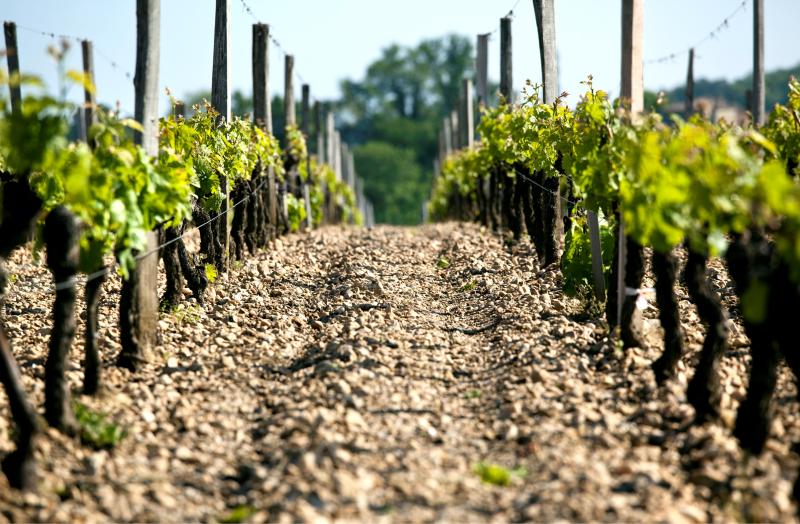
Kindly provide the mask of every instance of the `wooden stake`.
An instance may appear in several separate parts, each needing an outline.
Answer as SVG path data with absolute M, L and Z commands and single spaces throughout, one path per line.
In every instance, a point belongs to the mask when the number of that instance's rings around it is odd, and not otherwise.
M 151 350 L 157 341 L 158 303 L 157 287 L 158 265 L 158 251 L 150 252 L 157 245 L 157 235 L 151 231 L 147 236 L 145 250 L 149 255 L 137 261 L 135 269 L 123 285 L 120 303 L 120 340 L 122 348 L 117 361 L 118 365 L 134 371 L 151 358 Z M 160 19 L 160 0 L 137 0 L 136 14 L 137 20 L 137 48 L 134 80 L 135 94 L 135 118 L 141 125 L 144 132 L 135 132 L 134 138 L 151 157 L 158 155 L 158 122 Z
M 326 118 L 326 145 L 327 143 L 325 162 L 332 167 L 334 167 L 335 159 L 335 122 L 333 113 L 328 112 Z
M 500 20 L 501 41 L 500 39 L 501 51 L 500 63 L 501 71 L 500 91 L 505 100 L 509 105 L 513 104 L 513 86 L 512 63 L 512 48 L 511 17 L 505 17 Z
M 95 109 L 96 105 L 95 92 L 96 84 L 95 86 L 93 59 L 93 47 L 91 41 L 87 40 L 82 40 L 81 44 L 82 50 L 83 71 L 87 81 L 92 85 L 93 89 L 84 89 L 84 124 L 87 137 L 90 128 L 95 122 Z
M 694 48 L 689 49 L 689 56 L 686 87 L 685 96 L 685 112 L 687 118 L 694 113 L 694 75 L 693 71 L 694 61 Z
M 294 58 L 291 54 L 285 56 L 284 99 L 284 103 L 286 119 L 286 127 L 296 125 L 296 111 L 293 85 L 294 67 Z
M 18 76 L 20 71 L 18 46 L 17 42 L 16 23 L 7 20 L 4 24 L 5 46 L 6 57 L 10 81 L 9 84 L 11 107 L 13 113 L 20 109 L 21 101 L 21 88 Z
M 757 125 L 763 125 L 765 117 L 765 82 L 764 59 L 764 0 L 753 0 L 754 12 L 754 29 L 753 33 L 754 37 L 753 68 L 752 106 L 753 122 Z
M 538 31 L 543 87 L 543 101 L 548 104 L 552 104 L 559 95 L 558 88 L 558 73 L 555 28 L 554 0 L 533 0 L 534 8 Z
M 463 79 L 462 92 L 461 124 L 461 141 L 465 148 L 472 149 L 474 145 L 474 116 L 473 93 L 472 79 Z
M 444 149 L 447 157 L 454 151 L 453 142 L 451 122 L 449 117 L 445 117 L 443 120 L 443 124 L 442 128 L 444 141 Z
M 317 163 L 323 163 L 324 159 L 324 138 L 323 115 L 321 102 L 317 101 L 314 105 L 315 126 L 316 134 L 316 145 Z
M 455 109 L 451 111 L 450 118 L 450 132 L 452 143 L 453 150 L 455 151 L 459 150 L 463 146 L 460 142 L 459 115 L 459 111 Z
M 309 184 L 311 176 L 310 133 L 310 86 L 307 84 L 302 84 L 302 130 L 306 139 L 307 147 L 309 151 L 306 158 L 306 168 L 307 178 L 302 184 L 302 189 L 306 212 L 306 218 L 305 227 L 310 231 L 313 223 L 311 213 L 310 190 Z
M 267 132 L 272 134 L 272 122 L 268 80 L 269 74 L 269 25 L 258 23 L 253 25 L 252 67 L 253 85 L 254 121 L 258 127 Z
M 643 110 L 643 64 L 642 57 L 644 0 L 622 0 L 622 57 L 621 80 L 621 97 L 629 107 L 633 119 Z M 625 267 L 627 256 L 625 225 L 620 211 L 619 227 L 617 240 L 618 258 L 618 276 L 616 284 L 617 300 L 617 324 L 622 325 L 622 314 L 623 306 L 626 300 Z
M 592 211 L 587 211 L 587 220 L 589 229 L 590 243 L 592 262 L 593 280 L 595 295 L 598 301 L 602 302 L 605 298 L 605 280 L 603 268 L 602 250 L 599 223 L 598 217 L 596 213 Z
M 230 40 L 230 0 L 216 0 L 212 73 L 212 106 L 220 115 L 221 121 L 226 122 L 230 120 L 231 113 L 230 71 L 228 59 L 228 52 Z M 220 210 L 221 215 L 216 224 L 218 237 L 222 247 L 215 261 L 216 269 L 221 272 L 227 272 L 228 264 L 228 253 L 230 245 L 230 234 L 227 216 L 229 205 L 229 189 L 226 176 L 220 176 L 220 188 L 222 199 Z
M 481 34 L 477 36 L 476 83 L 476 93 L 478 106 L 488 106 L 489 93 L 488 90 L 488 48 L 489 34 Z
M 642 56 L 644 9 L 644 0 L 622 0 L 622 50 L 621 95 L 631 112 L 632 116 L 636 116 L 643 111 L 643 97 L 644 93 L 643 80 L 643 65 Z

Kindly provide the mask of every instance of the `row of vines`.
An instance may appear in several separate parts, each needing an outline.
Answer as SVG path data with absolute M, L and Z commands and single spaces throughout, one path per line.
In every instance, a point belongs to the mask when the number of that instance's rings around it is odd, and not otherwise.
M 706 268 L 709 257 L 723 257 L 736 287 L 744 329 L 751 342 L 752 360 L 748 393 L 739 408 L 734 432 L 744 449 L 759 454 L 770 431 L 770 402 L 777 379 L 777 367 L 782 354 L 796 376 L 800 378 L 800 356 L 794 347 L 796 315 L 800 305 L 800 81 L 790 80 L 787 106 L 777 105 L 763 127 L 712 124 L 700 117 L 664 119 L 656 114 L 632 115 L 602 91 L 594 89 L 589 78 L 586 91 L 572 110 L 559 98 L 552 104 L 539 103 L 537 86 L 528 85 L 522 104 L 484 110 L 478 128 L 480 142 L 473 148 L 456 152 L 445 160 L 431 196 L 430 213 L 435 220 L 475 220 L 496 231 L 505 231 L 516 242 L 526 231 L 543 267 L 560 265 L 566 291 L 587 297 L 592 274 L 587 212 L 594 212 L 600 217 L 603 266 L 607 285 L 606 316 L 609 326 L 620 325 L 619 338 L 624 348 L 642 346 L 640 299 L 647 247 L 651 250 L 657 306 L 664 333 L 664 352 L 651 366 L 659 385 L 672 376 L 684 351 L 685 343 L 675 290 L 678 279 L 678 247 L 688 250 L 683 281 L 707 330 L 698 365 L 686 392 L 700 422 L 718 417 L 720 390 L 717 366 L 726 344 L 728 314 L 710 283 Z M 625 301 L 618 310 L 616 286 L 618 267 L 624 267 Z M 625 243 L 625 260 L 618 260 L 620 237 Z M 795 486 L 795 496 L 800 495 L 800 481 Z
M 123 279 L 120 301 L 120 338 L 122 349 L 116 361 L 119 366 L 135 371 L 144 361 L 132 322 L 136 301 L 137 262 L 147 256 L 161 256 L 166 274 L 166 287 L 161 299 L 161 310 L 171 310 L 183 299 L 184 279 L 197 302 L 202 304 L 204 292 L 217 274 L 226 270 L 228 256 L 237 261 L 268 246 L 277 236 L 311 225 L 361 222 L 352 188 L 338 178 L 332 167 L 308 156 L 305 135 L 294 125 L 286 129 L 286 144 L 281 148 L 277 140 L 249 119 L 237 118 L 225 122 L 209 104 L 197 106 L 190 117 L 174 115 L 160 119 L 158 155 L 150 156 L 133 138 L 143 130 L 136 121 L 120 118 L 119 114 L 93 107 L 97 120 L 88 130 L 86 143 L 69 140 L 69 124 L 77 107 L 49 95 L 38 79 L 0 74 L 0 86 L 24 85 L 27 95 L 12 106 L 7 99 L 0 99 L 0 185 L 2 217 L 0 224 L 0 297 L 10 283 L 2 261 L 31 240 L 35 255 L 43 250 L 55 283 L 52 332 L 45 370 L 45 422 L 71 435 L 78 431 L 65 371 L 75 332 L 77 275 L 85 274 L 86 333 L 84 394 L 95 394 L 101 385 L 101 362 L 98 344 L 98 305 L 104 279 L 115 270 Z M 36 483 L 32 441 L 41 426 L 35 410 L 27 400 L 5 331 L 0 321 L 0 379 L 8 395 L 16 432 L 16 450 L 4 458 L 2 468 L 12 486 L 32 490 Z M 193 254 L 184 242 L 185 234 L 195 228 L 200 232 L 200 251 Z M 82 73 L 69 72 L 67 78 L 87 89 L 94 89 Z M 152 231 L 158 233 L 158 247 L 147 243 Z M 310 194 L 310 218 L 303 197 Z M 225 237 L 228 226 L 230 230 L 230 248 Z

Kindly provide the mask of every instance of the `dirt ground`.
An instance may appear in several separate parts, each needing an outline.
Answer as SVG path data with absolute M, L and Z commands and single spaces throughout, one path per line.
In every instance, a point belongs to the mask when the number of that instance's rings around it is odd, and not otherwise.
M 674 380 L 657 390 L 650 367 L 661 348 L 655 310 L 647 310 L 649 349 L 621 352 L 608 339 L 604 324 L 561 293 L 556 271 L 539 272 L 531 246 L 504 247 L 501 240 L 470 224 L 445 224 L 415 228 L 327 229 L 280 239 L 274 249 L 235 265 L 226 279 L 213 285 L 204 308 L 190 301 L 160 318 L 161 342 L 148 368 L 135 375 L 112 366 L 119 347 L 116 329 L 119 281 L 107 282 L 101 308 L 101 344 L 106 366 L 103 392 L 96 398 L 81 396 L 82 326 L 77 337 L 68 374 L 77 400 L 118 424 L 127 434 L 112 450 L 96 451 L 50 429 L 36 441 L 41 486 L 37 495 L 15 492 L 0 477 L 0 520 L 71 521 L 310 521 L 415 521 L 479 522 L 534 521 L 795 521 L 795 507 L 790 494 L 800 461 L 792 445 L 800 439 L 796 388 L 788 371 L 783 369 L 776 399 L 777 417 L 765 453 L 757 458 L 743 455 L 729 429 L 747 383 L 747 341 L 737 323 L 731 322 L 731 345 L 722 364 L 724 422 L 694 427 L 684 391 L 701 339 L 701 327 L 684 289 L 678 289 L 690 350 Z M 2 312 L 33 403 L 42 406 L 52 278 L 25 253 L 17 253 L 8 265 L 14 277 Z M 0 455 L 13 449 L 7 401 L 0 392 Z M 723 268 L 713 265 L 714 283 L 734 308 Z

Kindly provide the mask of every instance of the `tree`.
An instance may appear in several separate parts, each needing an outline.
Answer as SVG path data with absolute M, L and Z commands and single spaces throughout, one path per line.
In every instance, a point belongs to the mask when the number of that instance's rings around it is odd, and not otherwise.
M 443 117 L 457 107 L 463 78 L 473 76 L 473 47 L 470 39 L 455 34 L 438 39 L 425 40 L 415 47 L 392 45 L 384 49 L 380 58 L 369 65 L 363 81 L 345 80 L 341 85 L 343 97 L 333 105 L 340 115 L 340 126 L 344 140 L 351 144 L 364 144 L 356 158 L 356 169 L 368 188 L 379 188 L 387 193 L 379 195 L 367 192 L 375 205 L 377 221 L 408 224 L 419 222 L 419 211 L 430 186 L 433 161 L 438 151 L 437 133 Z M 400 155 L 405 163 L 399 163 L 390 155 Z M 389 170 L 390 166 L 399 169 L 394 176 Z M 381 210 L 383 204 L 390 207 Z
M 364 191 L 366 196 L 374 205 L 376 223 L 415 224 L 420 221 L 420 206 L 425 194 L 426 186 L 423 182 L 423 171 L 415 160 L 415 153 L 412 149 L 398 147 L 385 142 L 373 141 L 356 147 L 354 151 L 355 162 L 361 173 L 369 173 L 364 178 Z

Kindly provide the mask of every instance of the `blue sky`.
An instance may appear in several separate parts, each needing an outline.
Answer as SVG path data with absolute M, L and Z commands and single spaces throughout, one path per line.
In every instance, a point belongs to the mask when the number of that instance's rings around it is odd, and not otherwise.
M 493 31 L 517 0 L 406 0 L 402 2 L 383 0 L 246 0 L 257 18 L 271 25 L 272 33 L 286 51 L 295 55 L 297 71 L 311 86 L 313 96 L 323 99 L 337 96 L 342 78 L 361 78 L 368 64 L 379 56 L 382 48 L 394 42 L 413 45 L 423 39 L 454 33 L 469 35 Z M 0 0 L 0 18 L 17 22 L 22 70 L 42 76 L 52 89 L 56 89 L 55 68 L 45 49 L 52 39 L 35 30 L 73 35 L 92 39 L 96 49 L 95 66 L 99 101 L 110 103 L 119 100 L 124 109 L 133 110 L 133 85 L 124 72 L 133 72 L 135 59 L 135 0 Z M 592 73 L 596 87 L 616 93 L 619 81 L 620 0 L 556 0 L 556 28 L 561 88 L 575 94 L 582 90 L 579 82 Z M 741 4 L 742 0 L 645 0 L 645 59 L 654 59 L 675 52 L 682 52 L 675 60 L 645 66 L 645 86 L 650 89 L 668 88 L 684 83 L 686 71 L 686 48 L 704 37 Z M 211 76 L 214 0 L 162 0 L 161 68 L 160 83 L 179 96 L 210 87 Z M 697 77 L 733 79 L 746 74 L 752 69 L 752 4 L 750 0 L 730 21 L 727 28 L 698 48 L 695 69 Z M 790 66 L 800 62 L 800 3 L 796 0 L 766 0 L 766 69 Z M 514 82 L 519 89 L 527 78 L 539 82 L 540 72 L 535 24 L 531 0 L 518 0 L 513 22 Z M 241 0 L 231 0 L 231 62 L 233 86 L 251 92 L 250 54 L 252 17 L 244 11 Z M 283 57 L 273 44 L 271 48 L 271 90 L 281 92 L 283 83 Z M 490 44 L 490 77 L 499 77 L 499 37 L 496 33 Z M 80 69 L 80 50 L 76 44 L 68 59 L 68 67 Z M 68 95 L 77 100 L 81 95 L 76 87 Z

